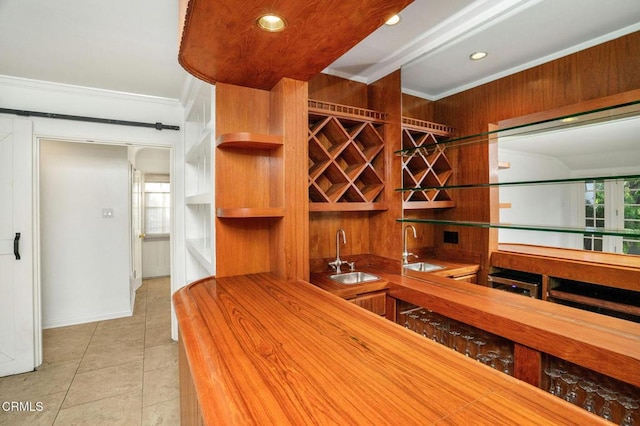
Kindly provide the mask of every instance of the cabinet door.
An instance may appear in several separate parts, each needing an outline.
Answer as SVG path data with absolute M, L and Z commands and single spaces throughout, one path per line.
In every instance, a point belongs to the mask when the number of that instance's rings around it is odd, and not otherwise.
M 378 292 L 376 293 L 371 293 L 357 296 L 355 299 L 349 300 L 354 304 L 375 313 L 379 315 L 386 315 L 386 292 Z
M 477 274 L 473 274 L 469 275 L 465 275 L 456 277 L 450 277 L 453 279 L 459 281 L 467 282 L 472 283 L 477 283 Z

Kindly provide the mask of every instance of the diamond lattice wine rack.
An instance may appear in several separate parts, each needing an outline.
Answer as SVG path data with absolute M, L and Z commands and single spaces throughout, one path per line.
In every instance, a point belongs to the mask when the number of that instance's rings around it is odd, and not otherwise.
M 384 170 L 385 166 L 383 130 L 387 114 L 370 110 L 317 101 L 309 100 L 309 198 L 311 211 L 335 211 L 386 210 L 387 206 L 384 199 Z
M 446 189 L 433 189 L 445 185 L 452 173 L 452 167 L 446 155 L 445 148 L 438 144 L 439 139 L 453 136 L 453 128 L 439 124 L 426 121 L 403 117 L 402 144 L 403 150 L 413 148 L 422 147 L 422 149 L 413 150 L 402 157 L 403 183 L 403 209 L 445 208 L 454 207 L 455 203 Z M 405 189 L 416 188 L 415 192 Z

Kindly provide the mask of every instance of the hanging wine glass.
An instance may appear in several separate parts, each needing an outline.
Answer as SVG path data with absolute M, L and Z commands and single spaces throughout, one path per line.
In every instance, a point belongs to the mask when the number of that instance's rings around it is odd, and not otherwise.
M 509 354 L 505 354 L 500 357 L 499 360 L 503 365 L 503 369 L 502 372 L 509 375 L 511 374 L 510 369 L 510 365 L 513 364 L 513 356 Z
M 456 329 L 451 328 L 449 329 L 450 341 L 450 346 L 453 350 L 457 352 L 458 351 L 457 342 L 457 337 L 461 335 L 460 331 Z
M 476 347 L 476 358 L 477 360 L 481 360 L 483 354 L 482 353 L 482 349 L 487 343 L 485 340 L 481 339 L 475 339 L 477 340 L 473 340 L 473 342 Z
M 411 322 L 412 325 L 410 329 L 414 331 L 415 332 L 419 332 L 418 325 L 418 321 L 417 321 L 420 316 L 419 314 L 414 311 L 409 314 L 409 318 L 410 317 L 412 321 Z
M 598 385 L 591 381 L 587 380 L 584 380 L 579 383 L 580 388 L 581 388 L 585 391 L 586 395 L 585 399 L 583 403 L 582 408 L 592 413 L 596 414 L 596 408 L 594 395 L 598 389 Z
M 500 358 L 501 355 L 499 351 L 493 350 L 491 350 L 486 353 L 486 355 L 489 359 L 489 364 L 492 368 L 497 369 L 497 367 L 496 360 Z
M 465 333 L 461 336 L 465 341 L 465 346 L 464 350 L 465 356 L 470 357 L 471 355 L 469 345 L 470 341 L 474 339 L 474 335 L 470 333 Z
M 618 397 L 618 401 L 625 410 L 620 425 L 623 426 L 634 426 L 635 424 L 633 417 L 634 411 L 640 407 L 639 403 L 630 396 L 625 395 Z
M 576 386 L 579 381 L 579 377 L 573 374 L 568 373 L 561 375 L 561 379 L 567 386 L 567 391 L 564 397 L 565 400 L 573 404 L 577 404 L 578 400 L 578 395 L 576 391 Z
M 429 338 L 428 334 L 427 323 L 428 323 L 430 319 L 430 315 L 428 312 L 424 311 L 419 318 L 422 323 L 422 336 Z
M 404 317 L 404 325 L 403 323 L 404 328 L 409 329 L 411 329 L 411 325 L 409 321 L 409 316 L 408 312 L 405 311 L 400 314 Z
M 439 336 L 439 343 L 446 346 L 447 344 L 447 338 L 448 334 L 447 331 L 448 325 L 446 321 L 444 321 L 438 326 Z
M 564 371 L 557 368 L 548 368 L 544 370 L 545 374 L 549 376 L 549 387 L 548 392 L 557 397 L 562 397 L 562 391 L 560 383 L 557 379 L 560 378 Z
M 430 319 L 429 323 L 432 327 L 432 334 L 431 339 L 436 342 L 438 342 L 438 333 L 439 327 L 441 323 L 439 319 L 435 318 L 431 320 Z
M 613 411 L 611 406 L 611 402 L 617 399 L 617 393 L 611 390 L 606 388 L 600 387 L 596 393 L 605 401 L 603 405 L 598 413 L 599 416 L 609 421 L 613 421 Z

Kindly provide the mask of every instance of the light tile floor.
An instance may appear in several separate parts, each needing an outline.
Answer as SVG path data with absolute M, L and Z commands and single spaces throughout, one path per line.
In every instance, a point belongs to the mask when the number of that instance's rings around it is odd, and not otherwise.
M 170 290 L 169 277 L 145 280 L 137 293 L 133 316 L 125 318 L 44 330 L 43 337 L 44 364 L 34 372 L 0 378 L 0 401 L 30 401 L 34 411 L 20 412 L 6 412 L 0 409 L 0 425 L 127 425 L 179 425 L 179 396 L 177 358 L 177 346 L 170 337 Z M 36 411 L 38 401 L 43 404 L 43 411 Z

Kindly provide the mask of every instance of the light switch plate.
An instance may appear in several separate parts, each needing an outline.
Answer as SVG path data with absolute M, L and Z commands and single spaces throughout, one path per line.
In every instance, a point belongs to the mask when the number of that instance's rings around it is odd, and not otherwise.
M 113 218 L 113 209 L 111 208 L 106 208 L 102 209 L 102 217 L 106 219 L 110 219 Z

